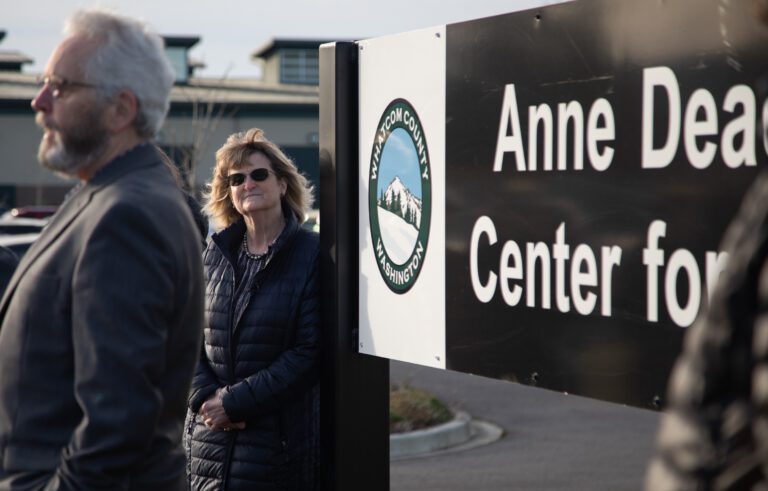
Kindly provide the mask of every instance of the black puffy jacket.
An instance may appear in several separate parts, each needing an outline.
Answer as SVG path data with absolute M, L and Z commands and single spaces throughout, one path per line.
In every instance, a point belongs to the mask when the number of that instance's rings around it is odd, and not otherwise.
M 187 450 L 189 481 L 192 490 L 258 490 L 311 489 L 314 479 L 307 467 L 308 454 L 317 446 L 317 391 L 319 348 L 319 275 L 318 265 L 319 239 L 317 234 L 301 228 L 291 213 L 286 213 L 286 228 L 275 243 L 273 258 L 255 279 L 250 300 L 241 312 L 233 312 L 234 266 L 245 229 L 242 219 L 213 237 L 204 254 L 208 324 L 204 331 L 204 349 L 192 384 L 185 442 Z M 246 422 L 246 429 L 239 431 L 211 431 L 197 414 L 201 405 L 220 387 L 224 387 L 222 398 L 224 408 L 231 422 Z

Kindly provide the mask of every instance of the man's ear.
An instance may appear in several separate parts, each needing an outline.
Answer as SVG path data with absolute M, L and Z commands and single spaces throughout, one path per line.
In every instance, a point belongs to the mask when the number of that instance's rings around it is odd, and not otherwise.
M 120 91 L 114 98 L 110 105 L 110 110 L 107 111 L 108 117 L 105 123 L 110 130 L 115 133 L 119 133 L 128 127 L 132 127 L 138 115 L 138 101 L 135 95 L 129 91 Z

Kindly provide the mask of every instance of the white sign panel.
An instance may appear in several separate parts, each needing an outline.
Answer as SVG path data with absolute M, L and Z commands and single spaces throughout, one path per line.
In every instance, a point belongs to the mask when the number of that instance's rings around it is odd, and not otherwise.
M 359 246 L 360 253 L 359 316 L 359 352 L 445 369 L 445 89 L 446 59 L 445 26 L 364 41 L 359 42 L 360 129 Z

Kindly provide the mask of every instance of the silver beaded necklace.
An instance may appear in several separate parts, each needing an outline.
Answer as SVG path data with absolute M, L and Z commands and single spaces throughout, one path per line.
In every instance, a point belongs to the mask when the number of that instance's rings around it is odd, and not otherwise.
M 242 247 L 245 254 L 249 259 L 254 260 L 261 260 L 265 258 L 271 251 L 273 246 L 277 240 L 279 236 L 274 239 L 268 246 L 267 250 L 265 252 L 258 254 L 254 254 L 250 252 L 248 248 L 247 235 L 247 229 L 243 237 L 243 242 Z

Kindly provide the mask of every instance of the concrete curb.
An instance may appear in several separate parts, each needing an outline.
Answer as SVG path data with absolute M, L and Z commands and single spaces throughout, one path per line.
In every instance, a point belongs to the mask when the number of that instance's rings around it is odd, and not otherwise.
M 436 454 L 456 450 L 462 450 L 489 443 L 497 440 L 503 436 L 503 430 L 495 425 L 485 422 L 473 421 L 467 413 L 457 412 L 455 417 L 452 421 L 427 429 L 404 433 L 390 435 L 390 460 L 398 460 L 404 458 Z
M 463 412 L 457 412 L 454 419 L 446 423 L 433 427 L 415 431 L 390 435 L 390 458 L 398 458 L 431 452 L 467 442 L 471 437 L 470 416 Z

